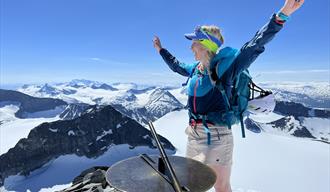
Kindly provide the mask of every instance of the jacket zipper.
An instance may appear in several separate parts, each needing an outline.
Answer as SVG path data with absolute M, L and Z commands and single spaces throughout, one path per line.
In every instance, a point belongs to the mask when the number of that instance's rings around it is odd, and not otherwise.
M 199 81 L 201 77 L 199 76 L 196 81 L 196 83 L 194 89 L 194 96 L 193 103 L 194 113 L 197 114 L 196 103 L 196 98 L 197 90 L 199 82 Z

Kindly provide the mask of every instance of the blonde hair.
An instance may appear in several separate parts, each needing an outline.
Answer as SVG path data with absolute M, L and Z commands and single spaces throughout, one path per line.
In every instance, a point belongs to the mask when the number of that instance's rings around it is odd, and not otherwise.
M 208 33 L 214 36 L 219 39 L 222 43 L 223 45 L 224 41 L 224 38 L 221 32 L 220 28 L 214 25 L 204 25 L 200 27 L 202 28 L 202 29 Z

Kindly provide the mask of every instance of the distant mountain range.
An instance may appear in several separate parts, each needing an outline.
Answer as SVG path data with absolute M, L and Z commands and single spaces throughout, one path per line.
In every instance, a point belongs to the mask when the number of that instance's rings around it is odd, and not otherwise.
M 57 98 L 61 98 L 70 103 L 77 103 L 77 102 L 102 105 L 106 104 L 110 104 L 121 112 L 143 124 L 146 125 L 148 121 L 154 121 L 171 111 L 183 108 L 186 101 L 185 88 L 161 88 L 153 86 L 146 86 L 140 87 L 136 84 L 132 83 L 118 83 L 110 85 L 99 82 L 87 80 L 72 80 L 72 82 L 55 84 L 50 89 L 50 85 L 46 84 L 42 86 L 32 85 L 26 85 L 19 89 L 20 91 L 31 95 Z M 321 126 L 330 119 L 329 115 L 330 105 L 330 83 L 259 83 L 260 86 L 266 89 L 270 89 L 275 95 L 277 102 L 275 113 L 281 115 L 283 119 L 277 119 L 273 122 L 272 127 L 288 134 L 301 137 L 307 137 L 329 142 L 330 137 L 328 134 L 329 125 Z M 252 126 L 253 122 L 258 123 L 260 127 L 262 124 L 252 118 L 248 124 Z M 111 87 L 111 89 L 106 89 L 94 88 L 102 85 L 105 87 Z M 297 130 L 293 131 L 292 122 L 299 123 L 295 126 Z M 320 126 L 314 128 L 315 123 Z M 268 121 L 267 126 L 272 124 Z M 262 130 L 266 130 L 264 125 Z M 71 91 L 71 94 L 65 94 Z M 44 89 L 45 85 L 48 89 Z
M 330 109 L 330 82 L 289 82 L 277 83 L 271 82 L 273 83 L 258 83 L 261 87 L 272 90 L 275 95 L 277 100 L 285 101 L 289 101 L 297 103 L 301 103 L 307 107 L 316 108 L 325 108 Z
M 122 84 L 118 83 L 111 85 L 94 81 L 86 80 L 76 80 L 78 79 L 65 83 L 60 83 L 52 85 L 47 84 L 43 85 L 25 85 L 17 90 L 21 92 L 36 97 L 57 98 L 71 104 L 83 103 L 91 105 L 111 105 L 121 112 L 143 124 L 146 125 L 148 121 L 153 121 L 173 110 L 181 109 L 185 106 L 179 101 L 169 92 L 170 88 L 161 88 L 152 86 L 150 87 L 140 87 L 133 83 L 124 83 Z

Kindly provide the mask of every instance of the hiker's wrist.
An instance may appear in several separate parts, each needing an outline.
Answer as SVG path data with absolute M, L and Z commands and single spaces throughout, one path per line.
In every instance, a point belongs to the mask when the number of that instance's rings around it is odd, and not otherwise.
M 291 16 L 289 16 L 285 13 L 282 12 L 282 10 L 278 12 L 275 17 L 275 21 L 277 24 L 281 24 L 282 25 L 291 18 L 289 17 Z
M 290 16 L 292 13 L 292 12 L 287 10 L 286 8 L 281 8 L 283 9 L 279 9 L 281 10 L 277 13 L 282 13 L 287 16 L 290 17 Z

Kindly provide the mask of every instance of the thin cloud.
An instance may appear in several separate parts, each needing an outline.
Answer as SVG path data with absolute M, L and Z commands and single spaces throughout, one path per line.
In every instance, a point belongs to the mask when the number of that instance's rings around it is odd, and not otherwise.
M 84 58 L 90 61 L 99 62 L 97 63 L 104 64 L 112 65 L 125 66 L 130 66 L 133 64 L 131 63 L 123 62 L 114 60 L 101 58 L 97 57 L 91 57 L 87 58 Z
M 88 59 L 91 59 L 89 60 L 98 61 L 102 61 L 103 59 L 97 57 L 93 57 Z

